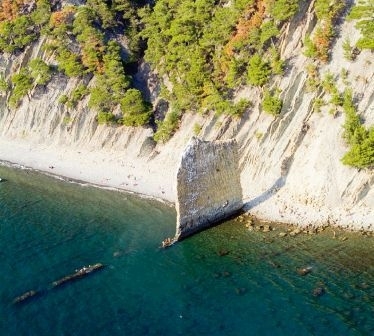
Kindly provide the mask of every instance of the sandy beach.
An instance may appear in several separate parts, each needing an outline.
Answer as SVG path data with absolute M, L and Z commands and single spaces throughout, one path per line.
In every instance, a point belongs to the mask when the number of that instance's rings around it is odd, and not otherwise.
M 54 144 L 49 145 L 29 143 L 19 138 L 11 140 L 0 138 L 0 160 L 30 168 L 58 177 L 84 184 L 88 183 L 98 187 L 120 190 L 137 194 L 142 197 L 153 198 L 167 203 L 172 206 L 176 200 L 176 167 L 171 167 L 177 160 L 174 152 L 166 151 L 149 160 L 135 155 L 129 157 L 130 153 L 105 149 L 101 150 L 90 150 L 73 147 L 65 147 Z M 300 227 L 316 227 L 326 225 L 338 226 L 351 230 L 361 230 L 374 231 L 374 212 L 364 203 L 351 210 L 341 206 L 332 207 L 310 204 L 306 205 L 293 197 L 293 185 L 282 188 L 268 195 L 250 188 L 254 186 L 248 179 L 246 174 L 242 174 L 242 182 L 244 201 L 244 210 L 249 212 L 253 215 L 264 220 L 294 224 Z
M 90 151 L 82 149 L 77 149 L 42 145 L 38 144 L 37 146 L 18 139 L 12 140 L 6 140 L 0 137 L 0 160 L 31 168 L 53 175 L 60 176 L 65 178 L 92 184 L 99 187 L 108 188 L 113 188 L 129 192 L 136 193 L 144 197 L 149 197 L 164 201 L 171 203 L 175 201 L 175 192 L 173 184 L 173 179 L 164 178 L 163 175 L 167 175 L 169 172 L 160 173 L 161 166 L 159 166 L 157 160 L 152 161 L 152 164 L 145 166 L 143 161 L 131 158 L 131 160 L 119 157 L 118 152 L 98 151 Z

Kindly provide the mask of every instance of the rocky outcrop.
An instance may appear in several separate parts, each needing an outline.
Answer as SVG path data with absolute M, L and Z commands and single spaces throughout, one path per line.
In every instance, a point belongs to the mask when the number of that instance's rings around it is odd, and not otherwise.
M 238 168 L 239 161 L 237 143 L 235 140 L 220 141 L 203 141 L 193 136 L 182 156 L 181 163 L 177 175 L 177 200 L 176 204 L 177 214 L 177 222 L 176 239 L 181 239 L 185 237 L 212 225 L 228 217 L 241 209 L 243 205 L 242 196 L 242 189 L 240 183 L 240 174 Z

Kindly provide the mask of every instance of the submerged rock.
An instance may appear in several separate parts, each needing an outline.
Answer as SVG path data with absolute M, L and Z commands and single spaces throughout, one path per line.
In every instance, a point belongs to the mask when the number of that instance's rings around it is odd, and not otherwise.
M 323 287 L 317 287 L 313 290 L 312 294 L 314 297 L 318 297 L 323 295 L 324 293 L 325 295 L 325 288 Z
M 308 274 L 312 271 L 312 267 L 310 266 L 306 266 L 308 267 L 305 267 L 297 269 L 297 273 L 302 276 L 304 276 Z

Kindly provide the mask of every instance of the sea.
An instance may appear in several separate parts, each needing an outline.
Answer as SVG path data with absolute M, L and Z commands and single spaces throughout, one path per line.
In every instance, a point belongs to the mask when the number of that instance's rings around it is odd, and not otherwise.
M 0 335 L 207 335 L 374 335 L 374 236 L 329 229 L 315 235 L 309 234 L 281 237 L 280 233 L 292 229 L 282 224 L 271 223 L 272 232 L 251 231 L 240 221 L 233 219 L 184 240 L 167 249 L 159 248 L 163 239 L 175 235 L 176 214 L 174 208 L 167 204 L 126 193 L 56 179 L 28 169 L 0 166 L 0 177 L 5 180 L 0 187 Z M 101 262 L 105 266 L 97 271 L 59 286 L 52 283 L 83 268 Z M 21 302 L 14 301 L 29 290 L 36 294 Z

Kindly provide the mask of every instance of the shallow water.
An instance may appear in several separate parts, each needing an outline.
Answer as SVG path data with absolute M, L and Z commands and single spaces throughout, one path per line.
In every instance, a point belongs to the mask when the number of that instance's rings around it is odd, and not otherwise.
M 0 176 L 8 180 L 0 185 L 0 255 L 2 263 L 0 287 L 0 335 L 278 335 L 374 335 L 374 238 L 351 233 L 337 232 L 337 237 L 348 237 L 346 241 L 334 239 L 331 229 L 321 234 L 279 238 L 279 232 L 286 229 L 275 225 L 276 230 L 269 233 L 249 232 L 242 223 L 231 221 L 200 233 L 165 250 L 159 248 L 160 243 L 165 237 L 174 235 L 175 210 L 158 202 L 138 198 L 131 195 L 63 182 L 29 171 L 0 167 Z M 102 262 L 106 268 L 84 278 L 57 288 L 52 287 L 52 282 L 83 266 Z M 37 290 L 39 295 L 19 304 L 12 304 L 13 299 L 29 290 Z M 298 275 L 297 268 L 311 266 L 312 272 L 304 276 Z M 313 296 L 313 289 L 322 287 L 326 292 L 320 297 Z

